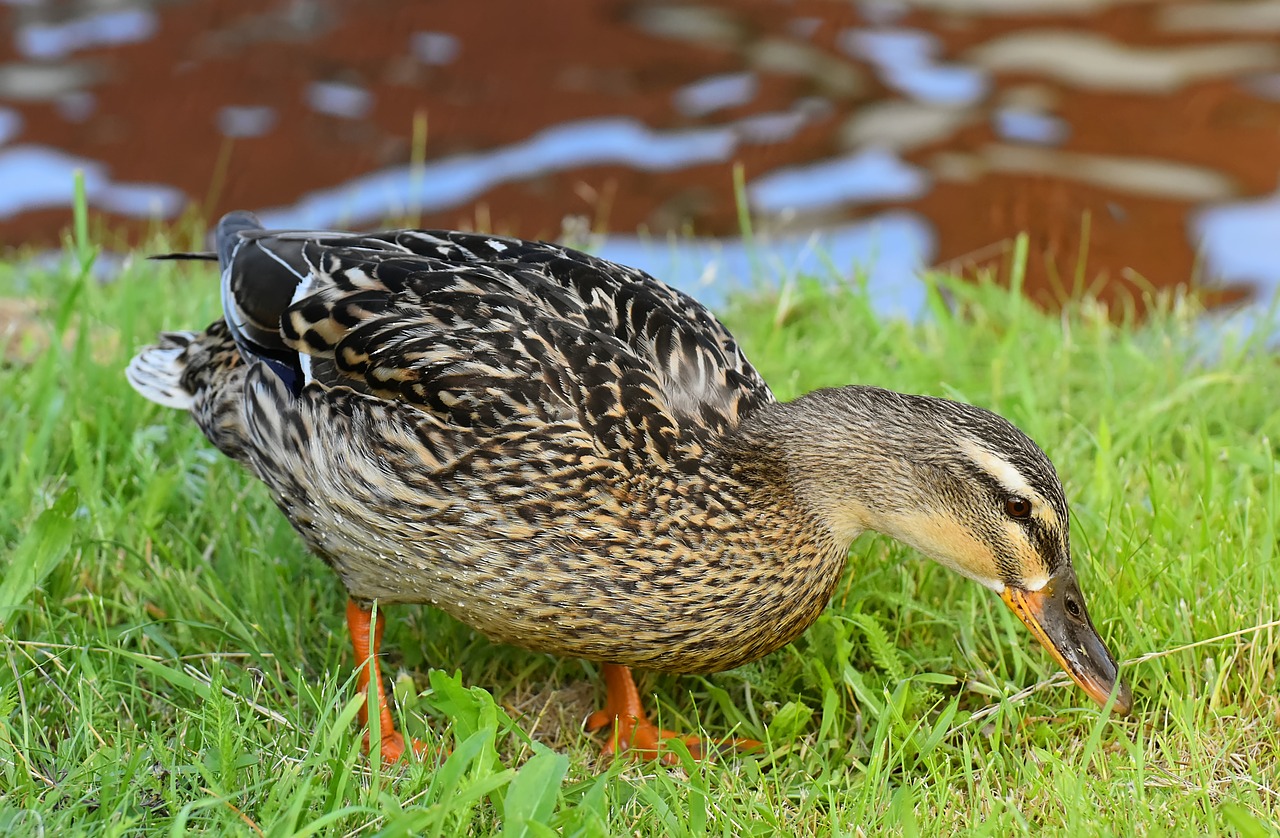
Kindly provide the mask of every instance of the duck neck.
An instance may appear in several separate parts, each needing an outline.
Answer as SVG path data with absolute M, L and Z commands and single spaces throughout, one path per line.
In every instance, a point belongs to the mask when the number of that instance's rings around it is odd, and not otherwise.
M 897 395 L 873 388 L 852 386 L 833 390 L 817 390 L 791 402 L 766 405 L 743 420 L 727 444 L 739 473 L 760 492 L 785 493 L 830 532 L 832 538 L 844 549 L 863 531 L 872 530 L 912 543 L 909 522 L 927 501 L 922 488 L 929 465 L 918 452 L 928 447 L 928 427 L 922 428 L 913 421 L 910 401 L 895 403 Z

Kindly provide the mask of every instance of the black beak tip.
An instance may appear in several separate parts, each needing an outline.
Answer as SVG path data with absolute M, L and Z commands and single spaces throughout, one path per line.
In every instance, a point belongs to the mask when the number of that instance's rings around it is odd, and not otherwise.
M 1119 666 L 1090 620 L 1074 572 L 1068 566 L 1035 592 L 1012 589 L 1003 596 L 1016 613 L 1055 657 L 1063 668 L 1086 693 L 1100 705 L 1110 704 L 1112 712 L 1118 716 L 1127 716 L 1131 712 L 1133 699 L 1129 687 L 1121 680 Z
M 1112 706 L 1113 713 L 1121 717 L 1130 716 L 1132 709 L 1133 699 L 1131 691 L 1127 684 L 1119 681 L 1114 691 L 1115 697 Z

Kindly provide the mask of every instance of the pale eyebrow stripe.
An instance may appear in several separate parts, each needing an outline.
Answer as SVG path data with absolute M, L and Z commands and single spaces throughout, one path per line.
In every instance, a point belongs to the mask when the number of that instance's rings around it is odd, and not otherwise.
M 961 445 L 962 449 L 975 465 L 993 477 L 1010 494 L 1018 495 L 1032 501 L 1034 515 L 1050 526 L 1056 527 L 1059 523 L 1058 516 L 1051 503 L 1028 483 L 1019 470 L 1008 461 L 971 440 L 965 440 Z

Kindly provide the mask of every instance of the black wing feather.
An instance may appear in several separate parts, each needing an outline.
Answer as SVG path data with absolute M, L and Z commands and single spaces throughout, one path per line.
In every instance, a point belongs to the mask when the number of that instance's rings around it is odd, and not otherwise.
M 225 316 L 242 354 L 266 361 L 296 395 L 306 376 L 326 387 L 342 386 L 411 405 L 461 429 L 494 430 L 514 422 L 575 421 L 601 441 L 603 450 L 658 452 L 691 434 L 720 433 L 773 396 L 728 332 L 701 304 L 646 274 L 557 245 L 472 233 L 402 230 L 371 234 L 264 231 L 250 213 L 233 213 L 218 224 L 217 245 L 223 276 Z

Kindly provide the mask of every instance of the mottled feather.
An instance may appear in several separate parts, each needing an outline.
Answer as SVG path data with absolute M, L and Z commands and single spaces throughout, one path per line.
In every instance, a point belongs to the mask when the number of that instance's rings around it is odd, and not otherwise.
M 447 231 L 395 231 L 369 235 L 264 231 L 244 212 L 225 218 L 217 234 L 226 316 L 201 335 L 186 338 L 176 363 L 169 342 L 138 356 L 174 362 L 197 421 L 217 447 L 253 469 L 310 547 L 332 565 L 356 598 L 433 603 L 495 638 L 552 652 L 671 669 L 712 669 L 757 657 L 796 636 L 820 611 L 835 577 L 828 567 L 838 550 L 810 517 L 788 519 L 785 508 L 752 509 L 755 498 L 727 474 L 715 441 L 774 397 L 725 328 L 698 302 L 643 273 L 553 244 Z M 762 580 L 784 568 L 787 574 L 823 573 L 803 597 L 788 597 Z M 712 578 L 745 585 L 760 579 L 759 596 L 776 598 L 772 608 L 752 608 L 743 594 L 703 583 Z M 750 523 L 774 532 L 777 543 L 714 537 Z M 705 617 L 713 607 L 728 608 L 736 623 L 732 633 Z

